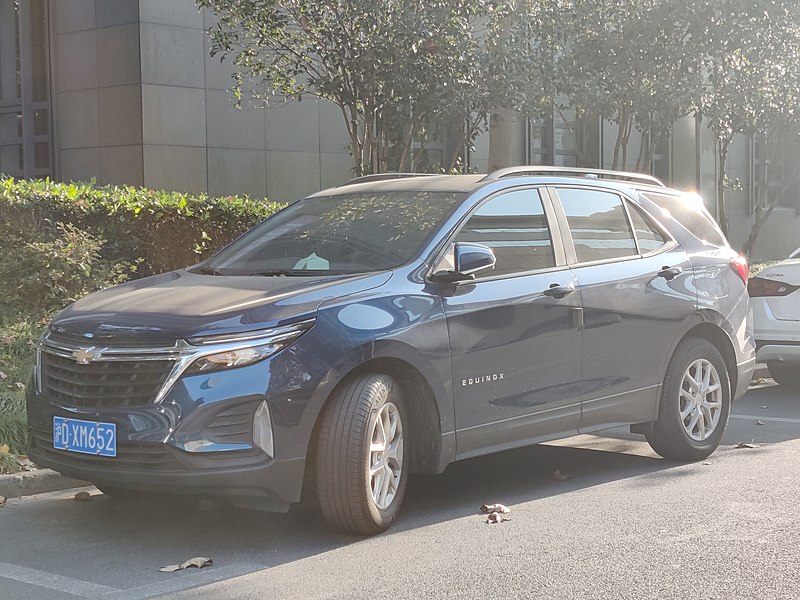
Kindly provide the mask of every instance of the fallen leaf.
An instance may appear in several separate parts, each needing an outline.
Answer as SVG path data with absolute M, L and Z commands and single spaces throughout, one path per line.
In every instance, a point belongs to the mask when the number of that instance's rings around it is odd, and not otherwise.
M 758 448 L 759 446 L 755 444 L 751 443 L 741 442 L 734 446 L 734 448 L 739 449 L 751 449 Z
M 710 461 L 705 461 L 701 464 L 704 465 L 710 465 L 713 463 Z
M 510 508 L 504 505 L 499 503 L 493 504 L 486 504 L 481 506 L 480 509 L 483 513 L 496 513 L 507 514 L 511 512 Z
M 182 569 L 180 565 L 169 565 L 160 568 L 159 571 L 168 573 L 175 572 Z
M 765 423 L 759 420 L 757 420 L 756 423 L 756 425 L 763 426 Z
M 88 501 L 92 498 L 90 493 L 85 491 L 82 491 L 77 493 L 74 496 L 74 500 L 79 502 L 83 502 Z
M 21 382 L 15 382 L 14 385 L 17 389 L 22 390 L 24 391 L 26 388 L 25 384 Z
M 0 507 L 2 507 L 5 505 L 6 501 L 6 497 L 2 496 L 0 496 Z
M 159 572 L 165 572 L 169 573 L 190 568 L 201 568 L 212 565 L 214 561 L 210 558 L 204 557 L 196 557 L 179 564 L 166 566 L 159 568 Z
M 510 521 L 510 518 L 504 516 L 498 512 L 493 512 L 488 515 L 487 519 L 487 523 L 501 523 L 506 521 Z
M 564 481 L 568 480 L 572 477 L 571 476 L 567 474 L 561 473 L 560 470 L 556 470 L 552 475 L 552 479 L 559 481 Z
M 0 380 L 3 380 L 7 378 L 7 376 L 4 372 L 0 371 Z
M 4 444 L 0 445 L 0 457 L 6 456 L 6 455 L 10 454 L 10 448 L 8 444 Z
M 210 558 L 204 557 L 196 557 L 186 561 L 179 566 L 183 569 L 192 567 L 201 568 L 212 565 L 214 561 Z
M 761 408 L 763 409 L 767 409 L 770 407 L 766 405 L 762 405 Z
M 755 379 L 751 380 L 750 385 L 752 386 L 757 385 L 761 385 L 767 382 L 765 378 L 757 378 L 759 379 Z

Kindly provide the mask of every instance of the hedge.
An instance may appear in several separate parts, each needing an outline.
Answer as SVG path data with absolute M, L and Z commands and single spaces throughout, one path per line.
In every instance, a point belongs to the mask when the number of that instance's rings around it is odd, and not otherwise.
M 0 316 L 14 307 L 29 314 L 48 314 L 84 294 L 127 279 L 159 273 L 193 264 L 281 208 L 279 204 L 243 196 L 213 197 L 124 186 L 99 186 L 94 183 L 56 183 L 49 180 L 17 180 L 3 176 L 0 180 L 0 282 L 7 293 L 0 295 Z

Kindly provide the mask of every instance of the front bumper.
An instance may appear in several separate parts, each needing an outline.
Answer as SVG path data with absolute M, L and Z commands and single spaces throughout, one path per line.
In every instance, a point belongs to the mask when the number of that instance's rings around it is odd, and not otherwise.
M 38 464 L 99 485 L 169 494 L 226 497 L 241 505 L 282 512 L 301 497 L 307 448 L 315 418 L 308 406 L 318 387 L 319 373 L 306 365 L 312 362 L 301 348 L 291 348 L 249 366 L 183 376 L 173 384 L 160 401 L 142 406 L 125 406 L 116 397 L 92 406 L 76 406 L 67 404 L 51 393 L 46 385 L 30 385 L 28 395 L 28 423 L 31 436 L 31 457 Z M 54 416 L 115 424 L 117 433 L 117 457 L 106 457 L 70 452 L 53 447 L 53 420 Z M 273 445 L 267 452 L 254 441 L 254 419 L 262 404 L 268 407 Z
M 292 503 L 298 501 L 303 480 L 305 460 L 299 459 L 260 461 L 253 465 L 247 457 L 227 457 L 206 469 L 182 468 L 155 470 L 138 465 L 121 467 L 112 463 L 100 464 L 92 457 L 55 450 L 35 442 L 30 452 L 31 459 L 37 464 L 51 468 L 65 475 L 95 483 L 101 487 L 105 486 L 132 489 L 138 492 L 184 496 L 226 498 L 242 506 L 277 512 L 286 512 Z M 162 456 L 173 451 L 165 445 L 150 445 L 145 451 Z

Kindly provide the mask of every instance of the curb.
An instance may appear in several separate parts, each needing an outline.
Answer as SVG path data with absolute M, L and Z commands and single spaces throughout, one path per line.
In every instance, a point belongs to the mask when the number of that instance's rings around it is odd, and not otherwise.
M 84 486 L 92 485 L 83 481 L 70 478 L 50 469 L 36 469 L 38 470 L 6 475 L 0 475 L 0 495 L 9 498 L 14 498 Z

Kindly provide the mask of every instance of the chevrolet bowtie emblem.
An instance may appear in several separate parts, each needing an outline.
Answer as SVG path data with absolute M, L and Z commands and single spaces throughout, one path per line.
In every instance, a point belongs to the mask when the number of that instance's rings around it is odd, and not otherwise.
M 96 350 L 94 346 L 89 348 L 82 348 L 77 350 L 72 353 L 72 357 L 76 360 L 77 364 L 86 365 L 95 360 L 99 359 L 102 355 L 102 350 Z

